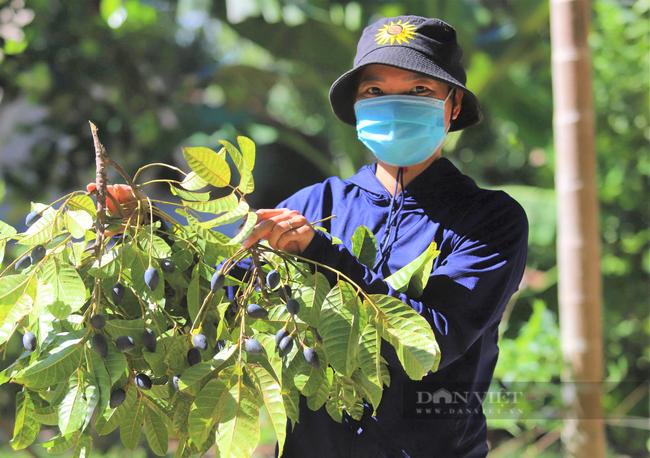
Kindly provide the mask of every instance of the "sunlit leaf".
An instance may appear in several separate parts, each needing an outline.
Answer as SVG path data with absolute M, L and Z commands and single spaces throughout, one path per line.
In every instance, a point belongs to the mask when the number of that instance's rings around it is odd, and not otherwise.
M 388 283 L 399 292 L 407 292 L 412 297 L 417 297 L 421 296 L 430 276 L 434 260 L 440 252 L 435 248 L 438 248 L 434 240 L 429 246 L 427 250 L 410 263 L 399 270 L 387 278 L 386 281 Z
M 256 399 L 258 395 L 241 383 L 234 383 L 223 403 L 223 411 L 217 434 L 217 448 L 222 456 L 250 456 L 258 445 L 260 439 L 259 418 L 259 412 Z
M 231 175 L 230 169 L 225 159 L 214 151 L 204 147 L 188 147 L 183 149 L 183 154 L 190 167 L 197 175 L 210 184 L 216 187 L 223 187 L 228 185 L 230 181 Z
M 281 456 L 286 435 L 286 425 L 287 417 L 283 401 L 280 384 L 263 366 L 254 364 L 247 364 L 247 368 L 262 395 L 263 399 L 274 428 L 278 445 L 279 454 Z
M 137 398 L 137 389 L 133 383 L 126 390 L 126 397 L 123 403 L 115 409 L 106 408 L 101 416 L 98 416 L 95 422 L 95 429 L 99 435 L 106 435 L 110 433 L 123 423 L 123 422 L 132 409 Z
M 19 274 L 20 275 L 11 275 L 0 277 L 0 323 L 5 322 L 15 323 L 31 312 L 33 305 L 33 298 L 36 292 L 37 286 L 37 282 L 34 278 Z
M 24 234 L 24 237 L 20 239 L 17 243 L 32 246 L 40 244 L 45 244 L 51 239 L 57 228 L 58 224 L 57 212 L 53 208 L 49 207 L 44 210 L 40 219 L 30 226 Z
M 235 146 L 224 140 L 220 140 L 220 142 L 225 148 L 232 159 L 241 177 L 238 189 L 244 194 L 249 194 L 254 191 L 254 182 L 252 172 L 252 167 L 249 167 L 247 162 L 241 153 L 237 150 Z
M 185 189 L 180 185 L 174 182 L 170 182 L 170 189 L 173 194 L 180 197 L 181 199 L 189 201 L 204 202 L 209 200 L 210 196 L 210 192 L 199 192 L 189 191 Z
M 50 262 L 46 263 L 39 271 L 39 277 L 44 281 L 53 285 L 55 298 L 54 303 L 48 308 L 54 316 L 59 319 L 66 319 L 70 314 L 79 310 L 84 304 L 87 298 L 87 291 L 82 279 L 76 269 L 68 264 L 59 261 L 55 258 Z
M 69 210 L 65 213 L 64 218 L 65 225 L 73 238 L 82 238 L 85 236 L 85 232 L 93 227 L 94 221 L 93 217 L 85 210 Z
M 298 317 L 303 321 L 308 323 L 315 328 L 319 326 L 321 310 L 322 305 L 330 289 L 329 283 L 326 277 L 319 271 L 314 274 L 306 278 L 295 292 L 293 296 L 301 305 Z
M 145 402 L 143 410 L 145 426 L 145 432 L 150 448 L 156 455 L 161 456 L 166 455 L 168 448 L 168 436 L 167 429 L 162 417 L 158 413 L 157 409 L 150 402 Z
M 41 401 L 37 394 L 26 389 L 16 394 L 16 407 L 14 433 L 13 437 L 10 442 L 11 445 L 14 450 L 20 450 L 25 448 L 31 444 L 36 438 L 40 430 L 40 422 L 34 417 L 34 410 L 41 407 Z
M 144 411 L 145 397 L 141 396 L 133 403 L 130 411 L 126 414 L 120 426 L 120 437 L 125 447 L 132 451 L 137 447 L 141 434 L 144 421 Z
M 239 233 L 228 242 L 228 245 L 236 245 L 240 244 L 243 240 L 251 234 L 254 228 L 258 218 L 255 213 L 249 212 L 247 215 L 246 220 Z
M 200 177 L 194 172 L 190 172 L 185 178 L 182 183 L 183 188 L 190 191 L 195 191 L 203 188 L 207 186 L 208 182 L 204 180 Z
M 239 201 L 235 193 L 228 194 L 228 196 L 213 200 L 210 201 L 200 202 L 183 201 L 183 204 L 199 212 L 218 214 L 231 210 L 238 205 Z
M 359 226 L 355 231 L 351 239 L 352 245 L 352 254 L 359 259 L 359 261 L 371 269 L 373 269 L 375 264 L 377 247 L 377 243 L 373 233 L 365 226 Z
M 84 349 L 80 339 L 65 340 L 61 345 L 49 350 L 49 353 L 43 355 L 33 364 L 16 375 L 16 382 L 23 384 L 32 388 L 43 388 L 54 385 L 69 378 L 72 373 L 79 367 Z
M 252 140 L 247 137 L 243 136 L 237 136 L 238 144 L 243 157 L 246 162 L 247 167 L 249 167 L 251 171 L 255 168 L 254 167 L 256 156 L 256 149 L 255 144 Z
M 240 219 L 247 214 L 250 209 L 249 205 L 242 199 L 237 206 L 231 210 L 217 218 L 201 223 L 200 223 L 202 227 L 209 229 L 234 222 Z

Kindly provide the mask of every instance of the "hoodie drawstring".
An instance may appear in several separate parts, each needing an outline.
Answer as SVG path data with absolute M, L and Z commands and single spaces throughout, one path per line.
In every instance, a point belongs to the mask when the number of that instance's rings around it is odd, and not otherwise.
M 390 240 L 393 236 L 393 228 L 397 226 L 398 217 L 404 206 L 404 193 L 403 178 L 404 168 L 401 166 L 398 170 L 396 180 L 395 190 L 391 198 L 389 213 L 385 229 L 380 246 L 380 252 L 381 256 L 379 262 L 375 265 L 379 265 L 388 254 L 390 250 Z M 401 188 L 399 201 L 396 206 L 398 186 Z

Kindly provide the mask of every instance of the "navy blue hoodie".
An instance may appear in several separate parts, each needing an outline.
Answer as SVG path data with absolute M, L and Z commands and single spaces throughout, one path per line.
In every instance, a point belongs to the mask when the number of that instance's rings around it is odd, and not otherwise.
M 438 372 L 428 374 L 421 382 L 412 382 L 402 368 L 392 347 L 384 341 L 381 352 L 389 364 L 392 385 L 385 389 L 376 417 L 368 406 L 358 422 L 345 415 L 342 423 L 336 423 L 323 408 L 315 412 L 308 409 L 305 398 L 301 397 L 299 421 L 293 429 L 288 425 L 288 434 L 282 458 L 355 457 L 412 457 L 481 457 L 487 455 L 487 429 L 479 397 L 470 395 L 461 415 L 417 419 L 412 404 L 405 405 L 404 393 L 441 387 L 450 392 L 485 393 L 489 388 L 497 358 L 498 325 L 508 302 L 517 289 L 523 273 L 527 250 L 528 222 L 522 207 L 504 192 L 480 189 L 473 180 L 462 174 L 448 159 L 440 158 L 414 179 L 396 199 L 403 199 L 403 207 L 396 211 L 388 192 L 375 176 L 376 165 L 364 167 L 346 182 L 335 177 L 300 191 L 279 205 L 300 212 L 311 222 L 333 215 L 337 217 L 322 223 L 329 233 L 344 243 L 333 244 L 329 235 L 319 231 L 302 256 L 338 269 L 370 293 L 389 294 L 409 304 L 430 323 L 441 350 L 441 360 Z M 397 292 L 382 280 L 412 261 L 427 249 L 432 240 L 441 252 L 435 260 L 429 281 L 421 297 L 413 298 Z M 384 253 L 378 253 L 376 267 L 371 271 L 351 254 L 351 237 L 358 226 L 366 225 L 381 243 L 390 213 L 398 219 Z

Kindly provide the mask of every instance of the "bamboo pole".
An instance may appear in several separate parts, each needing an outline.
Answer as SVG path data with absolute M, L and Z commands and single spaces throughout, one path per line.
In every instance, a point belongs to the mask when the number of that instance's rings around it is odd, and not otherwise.
M 565 364 L 563 399 L 570 408 L 572 418 L 566 420 L 562 435 L 566 456 L 584 458 L 604 458 L 606 450 L 600 384 L 603 373 L 603 351 L 601 318 L 602 298 L 598 199 L 596 185 L 596 162 L 594 140 L 594 116 L 591 77 L 591 56 L 587 41 L 591 10 L 589 0 L 550 0 L 551 20 L 554 120 L 554 137 L 556 160 L 556 185 L 558 216 L 558 284 L 562 348 Z

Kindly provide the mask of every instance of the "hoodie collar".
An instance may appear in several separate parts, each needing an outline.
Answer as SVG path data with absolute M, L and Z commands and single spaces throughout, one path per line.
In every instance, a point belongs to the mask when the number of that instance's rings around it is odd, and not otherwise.
M 475 181 L 464 175 L 446 158 L 440 158 L 434 162 L 405 187 L 405 205 L 420 205 L 436 199 L 439 194 L 450 191 L 450 187 L 463 186 L 476 186 Z M 375 174 L 377 164 L 363 166 L 358 173 L 346 181 L 357 186 L 367 192 L 368 197 L 378 205 L 385 206 L 390 204 L 391 196 L 389 192 L 377 178 Z

